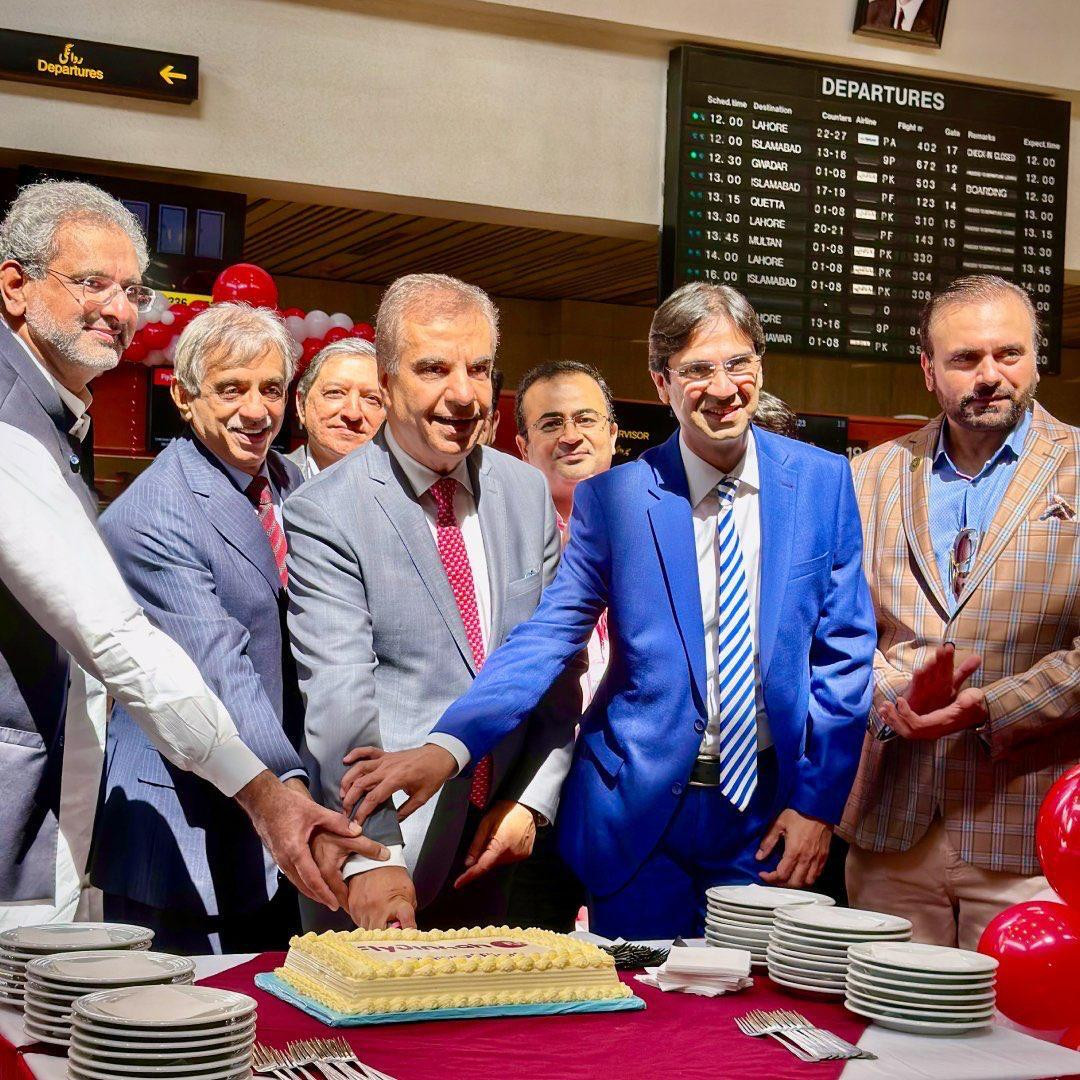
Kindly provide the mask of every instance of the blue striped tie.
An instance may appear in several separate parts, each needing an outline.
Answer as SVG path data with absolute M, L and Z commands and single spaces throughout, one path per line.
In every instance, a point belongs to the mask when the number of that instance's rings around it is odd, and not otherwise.
M 749 804 L 757 784 L 757 743 L 754 654 L 750 623 L 750 606 L 740 543 L 734 520 L 733 503 L 739 481 L 726 476 L 718 485 L 719 508 L 717 530 L 719 556 L 717 574 L 718 602 L 718 658 L 717 673 L 719 697 L 720 790 L 742 812 Z

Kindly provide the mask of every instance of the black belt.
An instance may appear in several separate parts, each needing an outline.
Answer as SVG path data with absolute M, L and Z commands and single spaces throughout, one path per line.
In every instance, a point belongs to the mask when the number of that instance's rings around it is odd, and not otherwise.
M 702 787 L 720 787 L 720 758 L 700 755 L 695 760 L 688 782 L 689 786 Z

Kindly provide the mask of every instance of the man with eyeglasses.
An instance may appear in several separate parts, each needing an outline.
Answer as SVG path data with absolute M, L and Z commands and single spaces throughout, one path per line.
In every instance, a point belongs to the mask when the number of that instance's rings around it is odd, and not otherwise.
M 863 758 L 842 831 L 851 842 L 847 870 L 849 896 L 856 906 L 900 913 L 914 922 L 916 940 L 975 949 L 985 925 L 1000 911 L 1045 889 L 1035 849 L 1036 814 L 1047 789 L 1080 758 L 1080 544 L 1076 515 L 1080 477 L 1080 430 L 1057 421 L 1036 402 L 1038 326 L 1033 303 L 1021 288 L 996 276 L 959 278 L 928 301 L 920 322 L 921 362 L 927 389 L 937 396 L 942 413 L 921 430 L 862 454 L 852 465 L 867 538 L 865 562 L 878 618 L 874 700 Z
M 673 408 L 680 428 L 664 445 L 576 486 L 569 541 L 558 573 L 532 616 L 491 659 L 469 692 L 442 715 L 431 740 L 457 739 L 473 760 L 528 715 L 543 692 L 585 644 L 602 610 L 608 609 L 612 656 L 604 684 L 585 713 L 559 812 L 560 850 L 589 891 L 590 928 L 605 936 L 644 939 L 703 934 L 707 887 L 725 882 L 807 887 L 819 875 L 854 776 L 869 704 L 875 627 L 862 565 L 861 529 L 847 462 L 840 457 L 750 426 L 762 380 L 763 330 L 748 300 L 728 287 L 692 283 L 677 290 L 656 310 L 649 336 L 649 370 L 661 401 Z M 360 819 L 394 790 L 405 789 L 413 807 L 429 796 L 452 770 L 442 746 L 432 745 L 359 763 L 353 779 Z
M 210 781 L 244 808 L 282 869 L 306 892 L 333 907 L 345 895 L 339 867 L 344 857 L 329 834 L 352 835 L 348 822 L 281 784 L 241 742 L 231 718 L 182 649 L 149 623 L 126 589 L 95 528 L 96 499 L 88 485 L 90 380 L 115 366 L 154 294 L 140 283 L 148 255 L 138 222 L 120 203 L 90 184 L 45 181 L 22 189 L 0 224 L 0 611 L 0 768 L 5 786 L 0 812 L 0 927 L 99 917 L 99 897 L 87 888 L 86 863 L 98 791 L 107 694 L 122 704 L 171 762 Z M 340 840 L 349 850 L 385 851 L 362 837 Z

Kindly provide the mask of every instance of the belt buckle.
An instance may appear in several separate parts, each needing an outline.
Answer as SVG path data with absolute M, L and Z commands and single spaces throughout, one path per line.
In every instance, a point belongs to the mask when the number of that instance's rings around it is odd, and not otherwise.
M 720 787 L 720 758 L 702 755 L 698 755 L 695 760 L 689 780 L 689 786 L 696 787 Z

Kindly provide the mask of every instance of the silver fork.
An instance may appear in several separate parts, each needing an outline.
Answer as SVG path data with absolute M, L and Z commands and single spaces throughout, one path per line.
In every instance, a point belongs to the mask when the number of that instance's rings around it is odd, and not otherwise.
M 824 1060 L 821 1056 L 803 1049 L 802 1045 L 790 1032 L 788 1037 L 782 1035 L 778 1026 L 760 1021 L 760 1014 L 751 1013 L 733 1019 L 735 1024 L 743 1034 L 753 1037 L 758 1037 L 770 1035 L 791 1053 L 802 1061 L 813 1062 Z
M 848 1056 L 876 1060 L 876 1055 L 860 1047 L 845 1040 L 829 1030 L 812 1025 L 806 1017 L 796 1012 L 789 1010 L 778 1010 L 775 1014 L 781 1023 L 791 1023 L 794 1029 L 804 1030 L 820 1037 L 825 1041 L 834 1045 L 839 1051 L 843 1052 Z
M 287 1044 L 287 1056 L 291 1064 L 300 1069 L 309 1065 L 315 1067 L 326 1080 L 355 1080 L 360 1074 L 351 1071 L 347 1073 L 341 1069 L 337 1068 L 315 1040 L 299 1040 Z
M 348 1041 L 342 1037 L 337 1038 L 317 1040 L 331 1060 L 350 1066 L 357 1066 L 363 1077 L 369 1080 L 394 1080 L 394 1078 L 387 1075 L 362 1062 L 356 1055 Z
M 283 1080 L 297 1080 L 305 1077 L 311 1080 L 310 1075 L 302 1070 L 296 1072 L 287 1058 L 279 1051 L 274 1048 L 255 1043 L 253 1047 L 252 1066 L 254 1072 L 259 1074 L 272 1075 Z

